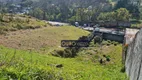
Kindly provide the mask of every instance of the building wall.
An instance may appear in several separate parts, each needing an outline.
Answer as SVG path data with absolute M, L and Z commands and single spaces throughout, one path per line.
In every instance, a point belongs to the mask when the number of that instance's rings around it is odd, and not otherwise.
M 124 35 L 119 35 L 106 33 L 103 33 L 103 39 L 110 40 L 118 42 L 123 43 L 124 37 Z

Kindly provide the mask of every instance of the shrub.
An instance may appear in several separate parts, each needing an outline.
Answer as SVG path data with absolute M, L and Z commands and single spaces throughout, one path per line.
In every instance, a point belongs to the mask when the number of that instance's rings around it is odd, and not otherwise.
M 14 27 L 20 30 L 21 29 L 23 29 L 23 26 L 19 24 L 18 24 Z
M 91 61 L 92 59 L 92 62 L 98 62 L 100 58 L 100 56 L 96 54 L 93 56 L 92 57 Z
M 54 50 L 51 54 L 54 56 L 60 57 L 61 55 L 63 58 L 64 52 L 63 50 L 62 50 Z
M 71 57 L 69 58 L 74 57 L 76 56 L 78 52 L 78 48 L 67 48 L 64 50 L 56 50 L 50 54 L 52 54 L 54 56 L 67 58 Z
M 12 31 L 17 31 L 17 29 L 15 28 L 12 28 L 8 30 Z
M 4 15 L 0 14 L 0 21 L 3 21 L 3 16 Z
M 19 18 L 15 18 L 17 19 L 15 21 L 19 23 L 25 22 Z
M 0 34 L 5 34 L 6 29 L 4 27 L 0 27 Z

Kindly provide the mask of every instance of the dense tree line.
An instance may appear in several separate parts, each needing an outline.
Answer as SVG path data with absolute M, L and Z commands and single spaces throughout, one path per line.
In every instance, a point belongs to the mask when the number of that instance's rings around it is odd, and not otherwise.
M 129 21 L 130 17 L 131 19 L 131 14 L 129 12 L 126 8 L 121 8 L 112 12 L 101 13 L 97 18 L 97 20 L 104 21 Z
M 140 19 L 141 17 L 141 13 L 139 6 L 140 4 L 128 3 L 131 1 L 129 0 L 95 0 L 61 0 L 40 0 L 40 2 L 39 3 L 35 3 L 32 5 L 36 5 L 33 11 L 31 11 L 30 15 L 37 17 L 41 19 L 50 20 L 62 21 L 67 22 L 76 22 L 74 21 L 83 22 L 93 22 L 97 20 L 100 20 L 100 16 L 101 16 L 105 17 L 105 21 L 117 21 L 115 20 L 124 21 L 128 21 L 130 17 L 133 18 Z M 110 3 L 113 2 L 117 2 L 116 6 L 114 6 Z M 122 8 L 126 8 L 127 9 L 124 9 Z M 132 14 L 132 16 L 129 15 Z
M 67 0 L 69 1 L 65 0 L 40 0 L 40 1 L 36 3 L 36 1 L 33 5 L 33 9 L 30 11 L 29 15 L 31 15 L 38 18 L 46 20 L 60 21 L 69 22 L 76 22 L 74 21 L 83 22 L 87 22 L 94 21 L 98 18 L 95 17 L 98 16 L 101 11 L 111 11 L 112 9 L 112 5 L 107 1 L 109 0 L 98 0 L 100 1 L 96 0 Z M 105 4 L 103 5 L 100 4 Z
M 116 9 L 123 8 L 124 8 L 128 9 L 130 13 L 131 13 L 133 18 L 137 19 L 141 19 L 142 18 L 141 13 L 142 15 L 141 11 L 142 13 L 141 6 L 141 0 L 132 0 L 134 1 L 130 0 L 119 0 L 116 6 Z
M 14 13 L 19 11 L 22 12 L 22 10 L 29 8 L 31 8 L 27 10 L 29 11 L 24 13 L 40 19 L 47 20 L 58 21 L 69 22 L 71 23 L 76 21 L 81 22 L 93 22 L 97 20 L 112 21 L 117 21 L 115 20 L 124 21 L 129 20 L 130 16 L 130 14 L 132 14 L 132 18 L 141 18 L 141 12 L 139 6 L 140 4 L 128 3 L 131 1 L 129 0 L 22 0 L 16 3 L 17 4 L 21 6 L 19 7 L 15 10 L 15 5 L 13 5 L 14 3 L 8 0 L 10 2 L 4 3 L 0 2 L 0 12 L 2 13 L 11 12 L 9 13 Z M 116 6 L 114 6 L 113 7 L 112 2 L 117 2 Z M 125 8 L 127 9 L 124 9 Z

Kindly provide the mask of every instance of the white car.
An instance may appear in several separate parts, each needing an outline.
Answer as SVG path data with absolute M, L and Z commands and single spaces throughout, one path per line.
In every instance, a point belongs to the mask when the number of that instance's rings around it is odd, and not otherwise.
M 118 31 L 112 31 L 112 34 L 118 34 Z
M 96 27 L 95 30 L 96 31 L 100 31 L 100 28 Z

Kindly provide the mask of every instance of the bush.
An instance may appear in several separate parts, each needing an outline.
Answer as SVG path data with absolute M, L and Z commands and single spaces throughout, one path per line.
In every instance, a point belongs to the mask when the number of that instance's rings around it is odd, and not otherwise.
M 18 18 L 17 17 L 15 21 L 19 23 L 23 23 L 24 21 L 22 19 Z
M 26 26 L 22 29 L 35 29 L 35 27 L 33 26 Z
M 0 27 L 0 34 L 5 34 L 5 31 L 8 30 L 4 27 Z
M 3 17 L 1 13 L 0 16 L 0 21 L 3 21 Z
M 102 45 L 107 45 L 107 46 L 111 45 L 111 41 L 109 40 L 105 41 L 104 42 L 103 40 Z
M 94 62 L 98 62 L 100 58 L 100 56 L 96 54 L 94 56 L 93 54 L 91 61 Z
M 56 50 L 53 52 L 52 53 L 53 56 L 62 57 L 67 58 L 71 57 L 69 58 L 74 57 L 77 55 L 78 49 L 79 48 L 67 48 L 64 50 Z
M 20 30 L 21 29 L 23 29 L 23 26 L 19 24 L 18 24 L 14 27 Z
M 9 29 L 9 31 L 17 31 L 17 29 L 16 28 L 13 28 Z

